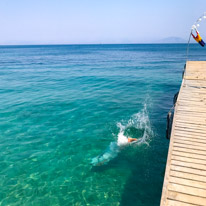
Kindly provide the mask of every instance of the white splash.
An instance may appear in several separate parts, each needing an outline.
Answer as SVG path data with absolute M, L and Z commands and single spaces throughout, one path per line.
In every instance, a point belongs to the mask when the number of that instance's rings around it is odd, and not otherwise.
M 107 148 L 104 153 L 92 159 L 92 162 L 91 162 L 93 166 L 98 166 L 107 164 L 108 162 L 116 157 L 121 150 L 121 148 L 129 144 L 135 144 L 139 145 L 144 143 L 148 145 L 149 143 L 148 141 L 153 134 L 151 127 L 147 110 L 146 104 L 145 104 L 143 109 L 139 112 L 136 114 L 132 115 L 130 119 L 125 123 L 124 121 L 117 123 L 117 128 L 118 126 L 120 130 L 117 136 L 117 142 L 111 142 L 109 146 Z M 128 138 L 132 138 L 130 137 L 125 135 L 125 131 L 130 128 L 132 128 L 132 127 L 142 131 L 144 135 L 137 137 L 131 137 L 133 138 L 137 138 L 138 140 L 134 142 L 130 143 L 128 142 Z
M 124 123 L 119 123 L 116 125 L 120 128 L 120 132 L 119 132 L 117 141 L 119 146 L 124 145 L 128 143 L 128 138 L 130 138 L 129 136 L 125 136 L 124 134 L 126 129 L 133 127 L 135 128 L 143 131 L 143 136 L 135 137 L 132 138 L 137 138 L 138 140 L 137 142 L 133 142 L 133 143 L 138 144 L 143 143 L 148 144 L 148 141 L 153 134 L 147 110 L 147 105 L 145 104 L 143 109 L 139 112 L 131 116 L 131 117 L 128 122 L 124 125 Z
M 122 146 L 128 144 L 128 136 L 127 138 L 124 134 L 125 128 L 121 123 L 118 123 L 117 125 L 120 129 L 120 131 L 118 135 L 117 144 L 118 146 Z

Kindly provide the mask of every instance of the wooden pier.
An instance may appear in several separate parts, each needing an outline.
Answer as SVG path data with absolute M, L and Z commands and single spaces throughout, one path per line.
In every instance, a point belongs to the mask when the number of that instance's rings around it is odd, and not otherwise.
M 175 108 L 172 128 L 168 155 L 161 200 L 161 206 L 192 206 L 197 205 L 206 206 L 206 61 L 187 61 L 186 67 Z

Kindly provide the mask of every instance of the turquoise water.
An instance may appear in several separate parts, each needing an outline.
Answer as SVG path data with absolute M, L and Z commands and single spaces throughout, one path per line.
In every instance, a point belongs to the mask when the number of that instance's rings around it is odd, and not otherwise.
M 165 139 L 166 115 L 172 105 L 173 95 L 178 91 L 181 81 L 182 72 L 185 62 L 186 45 L 177 45 L 81 45 L 47 46 L 0 46 L 0 175 L 0 205 L 106 205 L 133 205 L 144 206 L 159 205 L 169 141 Z M 117 142 L 121 135 L 140 139 L 137 143 L 126 145 L 114 151 L 109 147 Z M 91 163 L 93 158 L 102 155 L 106 151 L 112 152 L 112 157 L 104 164 L 95 167 Z M 197 60 L 203 58 L 204 50 L 197 45 L 191 45 L 191 56 Z

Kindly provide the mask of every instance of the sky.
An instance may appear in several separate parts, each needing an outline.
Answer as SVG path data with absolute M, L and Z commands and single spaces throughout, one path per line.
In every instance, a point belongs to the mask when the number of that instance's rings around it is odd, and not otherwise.
M 17 44 L 93 44 L 116 43 L 152 43 L 168 37 L 177 37 L 188 40 L 190 29 L 192 25 L 206 10 L 206 0 L 152 0 L 98 0 L 0 0 L 0 45 Z M 206 19 L 202 24 L 206 31 Z

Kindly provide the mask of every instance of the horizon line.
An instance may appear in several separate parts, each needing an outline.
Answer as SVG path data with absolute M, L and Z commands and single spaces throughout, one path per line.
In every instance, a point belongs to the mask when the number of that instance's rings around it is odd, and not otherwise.
M 50 46 L 54 45 L 58 46 L 58 45 L 60 46 L 69 45 L 67 46 L 72 45 L 70 46 L 75 45 L 147 45 L 151 44 L 156 45 L 163 44 L 167 45 L 168 44 L 189 44 L 185 42 L 186 43 L 182 43 L 176 42 L 178 43 L 173 43 L 167 42 L 169 43 L 156 43 L 152 42 L 154 43 L 79 43 L 63 44 L 59 43 L 55 44 L 45 44 L 47 43 L 39 44 L 0 44 L 0 46 Z M 197 44 L 195 43 L 189 43 L 192 44 Z

